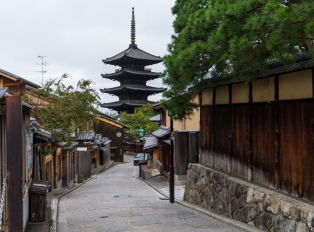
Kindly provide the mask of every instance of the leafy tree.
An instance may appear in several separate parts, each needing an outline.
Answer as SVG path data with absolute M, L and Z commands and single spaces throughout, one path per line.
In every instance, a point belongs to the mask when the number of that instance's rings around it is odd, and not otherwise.
M 33 90 L 33 93 L 36 97 L 44 99 L 52 103 L 48 105 L 41 106 L 30 98 L 23 99 L 27 102 L 32 105 L 35 109 L 32 114 L 40 125 L 44 126 L 45 130 L 51 131 L 54 139 L 67 142 L 69 143 L 73 141 L 70 134 L 74 132 L 76 133 L 80 130 L 86 130 L 87 122 L 94 120 L 97 122 L 96 116 L 100 113 L 97 109 L 100 99 L 96 91 L 91 87 L 92 81 L 83 79 L 79 80 L 76 86 L 67 86 L 63 83 L 65 79 L 69 78 L 69 75 L 65 74 L 60 78 L 58 79 L 49 80 L 42 89 Z
M 137 139 L 139 138 L 137 130 L 141 127 L 145 130 L 145 134 L 149 135 L 150 134 L 154 131 L 155 131 L 159 128 L 158 123 L 149 121 L 152 116 L 157 115 L 154 112 L 151 104 L 147 104 L 142 107 L 136 108 L 135 107 L 134 114 L 128 114 L 125 112 L 121 112 L 119 120 L 119 122 L 131 128 L 125 131 L 126 136 L 127 136 L 132 139 Z
M 168 46 L 169 55 L 164 56 L 164 62 L 166 69 L 163 75 L 163 83 L 171 87 L 162 95 L 171 100 L 162 102 L 163 107 L 170 110 L 170 115 L 176 119 L 186 118 L 197 106 L 191 102 L 193 95 L 184 93 L 189 90 L 198 91 L 203 88 L 204 79 L 222 78 L 233 73 L 237 73 L 238 77 L 245 79 L 245 73 L 254 73 L 261 76 L 266 72 L 268 63 L 280 61 L 287 65 L 295 62 L 295 57 L 301 52 L 307 52 L 309 57 L 314 58 L 313 44 L 314 38 L 314 5 L 312 0 L 194 0 L 176 0 L 172 12 L 176 17 L 173 25 L 175 33 L 172 37 L 172 41 Z
M 152 105 L 153 106 L 152 104 L 148 103 L 147 104 L 142 106 L 143 107 L 139 107 L 134 109 L 135 113 L 139 113 L 142 112 L 144 116 L 151 117 L 156 116 L 154 115 L 158 115 L 154 112 Z

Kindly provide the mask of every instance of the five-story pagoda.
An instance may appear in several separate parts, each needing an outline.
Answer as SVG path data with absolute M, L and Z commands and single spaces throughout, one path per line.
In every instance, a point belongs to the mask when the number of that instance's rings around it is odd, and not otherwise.
M 159 77 L 160 73 L 151 72 L 151 69 L 145 68 L 145 66 L 156 64 L 162 62 L 162 58 L 157 56 L 152 55 L 138 48 L 135 42 L 135 24 L 134 7 L 132 11 L 131 32 L 131 43 L 128 49 L 114 56 L 102 61 L 107 64 L 120 66 L 120 69 L 116 69 L 114 74 L 102 74 L 101 76 L 108 79 L 118 81 L 120 82 L 120 86 L 112 88 L 101 89 L 101 92 L 115 95 L 119 97 L 119 101 L 110 103 L 101 104 L 102 107 L 109 108 L 119 112 L 119 113 L 124 111 L 128 113 L 134 113 L 134 108 L 143 106 L 147 103 L 154 103 L 147 100 L 148 96 L 154 94 L 162 92 L 166 90 L 166 88 L 158 88 L 145 85 L 147 81 L 155 79 Z

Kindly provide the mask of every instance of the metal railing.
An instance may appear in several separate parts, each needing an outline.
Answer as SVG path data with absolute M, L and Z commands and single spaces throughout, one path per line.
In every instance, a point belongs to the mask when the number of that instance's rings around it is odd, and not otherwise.
M 3 181 L 3 185 L 1 197 L 0 208 L 0 229 L 2 228 L 2 224 L 3 210 L 4 204 L 6 185 L 7 175 L 6 175 Z

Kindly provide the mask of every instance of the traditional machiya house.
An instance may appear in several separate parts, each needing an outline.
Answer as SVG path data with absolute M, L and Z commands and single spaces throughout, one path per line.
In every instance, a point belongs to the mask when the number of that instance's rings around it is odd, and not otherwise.
M 76 139 L 79 144 L 77 146 L 77 168 L 79 177 L 88 178 L 91 174 L 93 169 L 98 167 L 100 165 L 104 165 L 111 159 L 109 154 L 110 150 L 110 145 L 111 141 L 107 138 L 102 136 L 101 134 L 97 134 L 93 131 L 88 132 L 86 131 L 81 131 L 77 139 Z
M 313 158 L 313 132 L 312 121 L 314 117 L 313 82 L 313 68 L 306 56 L 302 56 L 297 59 L 297 64 L 285 67 L 280 63 L 270 64 L 268 74 L 260 78 L 251 77 L 250 83 L 244 83 L 232 77 L 213 81 L 214 87 L 202 90 L 201 111 L 201 158 L 200 162 L 204 165 L 226 171 L 232 174 L 300 198 L 310 201 L 314 201 L 314 175 L 312 166 Z
M 30 112 L 33 107 L 23 102 L 22 101 L 22 96 L 13 96 L 7 93 L 8 87 L 4 88 L 0 88 L 0 159 L 1 163 L 0 180 L 0 188 L 2 193 L 4 179 L 7 175 L 6 184 L 6 193 L 4 197 L 4 206 L 2 216 L 2 231 L 24 231 L 30 218 L 29 211 L 29 188 L 32 183 L 33 161 L 32 151 L 33 135 L 30 129 Z
M 174 156 L 175 178 L 175 184 L 180 185 L 184 184 L 186 180 L 186 176 L 189 162 L 198 163 L 199 161 L 199 153 L 198 146 L 200 139 L 199 140 L 200 117 L 200 109 L 195 109 L 190 117 L 186 119 L 173 121 L 174 133 Z M 160 122 L 160 128 L 151 134 L 158 139 L 157 145 L 155 140 L 148 138 L 144 145 L 144 150 L 153 153 L 153 159 L 156 159 L 156 166 L 158 170 L 168 176 L 170 161 L 170 118 L 167 110 L 163 110 L 161 104 L 157 104 L 153 106 L 154 112 L 159 112 L 159 115 L 152 117 L 149 121 L 156 122 Z M 194 95 L 192 101 L 198 105 L 200 102 L 200 93 L 187 93 Z
M 98 123 L 94 122 L 89 123 L 89 130 L 94 130 L 96 134 L 100 134 L 104 137 L 108 138 L 111 142 L 110 143 L 110 159 L 116 162 L 123 162 L 124 142 L 124 129 L 128 127 L 120 123 L 114 118 L 104 114 L 100 114 L 97 118 L 98 119 Z
M 147 86 L 147 81 L 155 79 L 159 77 L 160 73 L 151 72 L 151 69 L 145 68 L 145 66 L 156 64 L 162 62 L 162 58 L 148 53 L 138 48 L 138 47 L 135 43 L 135 21 L 134 10 L 133 8 L 131 26 L 131 43 L 127 49 L 112 57 L 102 61 L 106 64 L 118 66 L 120 67 L 115 73 L 109 74 L 102 74 L 102 77 L 108 79 L 120 82 L 120 86 L 107 89 L 101 89 L 101 92 L 119 96 L 119 101 L 110 103 L 105 103 L 100 106 L 112 109 L 119 112 L 119 113 L 124 111 L 128 113 L 133 113 L 135 107 L 140 107 L 148 103 L 153 103 L 148 100 L 148 96 L 165 91 L 167 89 Z

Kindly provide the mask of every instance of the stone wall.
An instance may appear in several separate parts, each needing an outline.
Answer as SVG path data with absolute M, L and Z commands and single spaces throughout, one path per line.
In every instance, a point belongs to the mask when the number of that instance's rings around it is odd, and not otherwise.
M 184 197 L 184 201 L 201 206 L 211 211 L 257 227 L 265 231 L 293 232 L 295 231 L 299 232 L 314 231 L 314 221 L 313 217 L 314 211 L 314 206 L 305 203 L 277 192 L 253 184 L 245 181 L 203 166 L 198 164 L 189 164 L 188 169 Z

